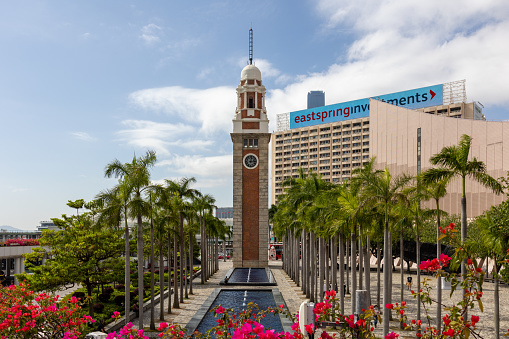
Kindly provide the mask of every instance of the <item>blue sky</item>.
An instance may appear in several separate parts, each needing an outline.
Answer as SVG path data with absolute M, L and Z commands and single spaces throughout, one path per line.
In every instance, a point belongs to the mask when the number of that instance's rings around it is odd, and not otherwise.
M 154 181 L 194 176 L 197 180 L 195 187 L 214 196 L 219 206 L 232 206 L 231 159 L 232 147 L 230 137 L 235 106 L 235 89 L 248 58 L 248 30 L 252 25 L 254 32 L 254 58 L 267 89 L 266 105 L 274 131 L 276 114 L 305 108 L 307 91 L 324 90 L 329 104 L 458 80 L 466 79 L 468 100 L 482 102 L 487 120 L 508 120 L 509 88 L 509 43 L 509 4 L 505 1 L 360 1 L 191 1 L 41 1 L 4 1 L 0 5 L 0 115 L 1 119 L 0 224 L 32 230 L 40 221 L 74 212 L 65 205 L 68 200 L 91 199 L 102 190 L 113 187 L 117 180 L 104 178 L 104 167 L 116 158 L 125 163 L 150 148 L 157 152 L 158 162 L 152 173 Z

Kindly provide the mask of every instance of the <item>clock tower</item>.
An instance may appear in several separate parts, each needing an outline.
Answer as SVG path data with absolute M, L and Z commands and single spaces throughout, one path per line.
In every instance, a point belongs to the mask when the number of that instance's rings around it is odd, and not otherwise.
M 242 70 L 240 83 L 237 87 L 237 106 L 233 123 L 233 132 L 231 136 L 233 146 L 233 267 L 268 267 L 268 182 L 268 146 L 271 135 L 268 131 L 268 120 L 265 105 L 265 88 L 262 83 L 260 70 L 252 62 L 252 28 L 250 34 L 250 53 L 249 64 Z

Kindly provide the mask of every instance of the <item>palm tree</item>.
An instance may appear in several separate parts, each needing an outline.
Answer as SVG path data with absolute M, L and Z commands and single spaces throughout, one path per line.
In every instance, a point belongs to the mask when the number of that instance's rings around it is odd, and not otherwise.
M 138 267 L 138 283 L 139 293 L 138 297 L 139 303 L 139 328 L 143 328 L 143 291 L 144 287 L 143 278 L 143 222 L 142 218 L 146 214 L 147 206 L 142 196 L 143 192 L 150 186 L 150 168 L 153 167 L 157 159 L 154 151 L 147 151 L 144 156 L 137 158 L 134 156 L 132 162 L 123 164 L 117 159 L 107 165 L 105 169 L 105 177 L 109 178 L 113 176 L 124 181 L 132 188 L 129 197 L 129 209 L 131 217 L 136 217 L 137 223 L 137 245 Z
M 506 200 L 498 205 L 493 207 L 475 220 L 479 227 L 480 233 L 477 239 L 469 239 L 470 243 L 477 247 L 482 247 L 482 251 L 493 258 L 495 271 L 493 272 L 494 282 L 494 316 L 495 338 L 499 338 L 500 332 L 499 281 L 498 268 L 499 260 L 505 257 L 509 250 L 509 225 L 508 221 L 509 215 L 509 200 Z
M 215 203 L 215 199 L 209 194 L 206 194 L 201 196 L 197 196 L 193 198 L 193 203 L 194 207 L 198 214 L 200 224 L 201 246 L 201 283 L 204 284 L 208 280 L 207 269 L 207 248 L 206 231 L 205 233 L 206 226 L 206 222 L 205 215 L 208 214 L 212 215 L 213 208 Z
M 448 180 L 454 177 L 460 177 L 462 182 L 461 213 L 461 241 L 464 242 L 467 238 L 467 213 L 466 190 L 466 178 L 468 177 L 478 182 L 499 195 L 503 190 L 502 184 L 486 173 L 486 167 L 484 163 L 476 158 L 469 160 L 472 138 L 464 133 L 461 137 L 458 145 L 444 147 L 441 151 L 430 158 L 430 162 L 434 165 L 440 165 L 440 168 L 432 168 L 426 171 L 423 177 L 425 183 L 431 183 L 443 180 Z M 461 266 L 461 273 L 463 277 L 466 273 L 465 262 Z
M 182 262 L 182 256 L 185 250 L 184 229 L 184 221 L 186 214 L 186 209 L 188 209 L 188 201 L 194 197 L 200 195 L 199 191 L 190 187 L 197 180 L 193 177 L 189 178 L 183 178 L 178 181 L 174 181 L 166 179 L 165 182 L 169 190 L 175 194 L 179 208 L 179 216 L 180 224 L 179 228 L 180 250 L 180 260 L 181 264 L 179 277 L 180 275 L 180 302 L 183 302 L 183 276 L 182 272 L 183 268 L 182 266 L 187 264 Z
M 406 196 L 401 192 L 411 178 L 405 175 L 393 177 L 386 166 L 385 170 L 367 181 L 364 188 L 365 198 L 364 203 L 379 203 L 383 209 L 385 218 L 384 233 L 384 262 L 383 269 L 384 291 L 383 295 L 384 299 L 383 304 L 386 305 L 391 303 L 390 296 L 390 281 L 391 267 L 390 258 L 392 258 L 392 247 L 390 242 L 389 225 L 389 207 L 401 201 L 406 200 Z M 383 317 L 383 332 L 385 336 L 389 330 L 389 315 L 390 311 L 384 308 Z
M 440 209 L 440 201 L 447 193 L 447 189 L 448 180 L 442 180 L 437 182 L 432 183 L 423 188 L 425 192 L 427 198 L 435 200 L 436 209 L 435 210 L 436 217 L 437 247 L 437 258 L 439 258 L 441 253 L 440 229 L 441 225 L 440 224 L 441 220 L 440 218 L 442 214 L 447 213 Z M 441 333 L 441 327 L 442 319 L 441 315 L 442 305 L 442 284 L 440 279 L 437 283 L 437 301 L 436 318 L 437 330 Z
M 128 223 L 130 198 L 132 193 L 132 187 L 128 181 L 124 180 L 120 180 L 118 184 L 112 189 L 100 192 L 95 198 L 100 201 L 103 207 L 99 215 L 98 222 L 104 222 L 111 225 L 120 225 L 123 218 L 124 222 L 125 256 L 125 274 L 124 278 L 125 294 L 124 300 L 125 312 L 125 324 L 129 323 L 130 301 L 130 273 L 131 269 L 130 252 L 130 235 Z

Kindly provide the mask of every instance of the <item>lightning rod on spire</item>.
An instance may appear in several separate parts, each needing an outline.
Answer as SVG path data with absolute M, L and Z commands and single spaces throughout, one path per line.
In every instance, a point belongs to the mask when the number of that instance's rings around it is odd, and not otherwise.
M 253 32 L 252 28 L 250 28 L 249 33 L 249 64 L 252 65 L 253 57 Z

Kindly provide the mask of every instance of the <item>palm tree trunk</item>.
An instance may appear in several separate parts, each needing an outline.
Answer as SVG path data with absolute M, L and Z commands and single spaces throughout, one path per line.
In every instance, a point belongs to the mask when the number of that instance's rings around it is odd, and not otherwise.
M 392 249 L 392 242 L 393 238 L 392 231 L 389 230 L 389 245 L 388 243 L 389 249 L 388 248 L 389 254 L 389 258 L 390 264 L 388 268 L 390 272 L 389 275 L 389 299 L 392 303 L 393 289 L 393 276 L 392 274 L 394 265 L 394 261 Z M 393 320 L 393 315 L 392 310 L 389 314 L 390 318 L 390 320 Z
M 464 177 L 462 178 L 463 184 L 463 193 L 461 199 L 461 243 L 465 242 L 467 238 L 467 205 L 465 193 L 465 179 Z M 462 278 L 460 279 L 464 280 L 466 275 L 466 260 L 465 258 L 462 262 L 461 267 L 461 274 Z M 467 309 L 464 315 L 464 319 L 468 319 L 468 309 Z M 465 295 L 465 291 L 466 290 L 462 289 L 462 294 L 464 298 Z
M 326 259 L 325 266 L 325 282 L 326 286 L 325 290 L 330 290 L 330 285 L 331 287 L 330 280 L 330 268 L 331 268 L 330 264 L 331 252 L 330 254 L 331 248 L 330 244 L 332 239 L 328 239 L 325 243 L 325 261 Z
M 179 272 L 180 294 L 180 302 L 182 303 L 184 302 L 183 297 L 184 299 L 184 286 L 183 273 L 185 264 L 183 261 L 185 258 L 185 253 L 184 255 L 185 250 L 184 231 L 184 217 L 182 213 L 180 213 L 180 217 L 179 238 L 180 243 L 179 252 L 179 256 L 180 268 Z
M 345 245 L 346 263 L 346 293 L 349 294 L 350 294 L 350 281 L 349 274 L 351 270 L 350 264 L 349 249 L 349 242 L 347 241 L 345 241 Z
M 404 251 L 403 244 L 404 246 L 403 235 L 403 228 L 401 224 L 400 235 L 400 304 L 404 299 L 404 270 L 403 266 L 404 260 Z M 403 329 L 403 322 L 401 319 L 400 324 L 400 329 Z M 420 303 L 419 300 L 418 303 Z
M 125 296 L 124 301 L 125 305 L 125 324 L 127 325 L 130 321 L 129 317 L 130 309 L 130 249 L 129 232 L 129 228 L 127 222 L 127 218 L 125 218 L 125 231 L 124 235 L 125 239 Z
M 299 267 L 300 257 L 300 237 L 296 237 L 294 238 L 295 246 L 294 263 L 294 267 L 296 282 L 297 286 L 300 286 L 300 271 Z
M 323 283 L 324 279 L 325 259 L 324 252 L 324 239 L 320 237 L 318 241 L 319 245 L 319 276 L 318 280 L 319 298 L 320 302 L 323 302 L 324 291 L 324 287 Z
M 180 308 L 179 305 L 179 300 L 178 281 L 178 274 L 177 272 L 178 264 L 177 258 L 178 260 L 177 245 L 177 236 L 178 235 L 174 234 L 173 245 L 173 277 L 174 291 L 174 295 L 173 308 Z
M 383 304 L 380 310 L 383 310 L 383 336 L 388 335 L 389 329 L 390 309 L 387 309 L 386 305 L 391 303 L 390 294 L 390 283 L 391 267 L 390 258 L 392 257 L 390 253 L 390 245 L 389 228 L 388 223 L 389 222 L 385 221 L 384 230 L 384 253 L 383 276 L 384 287 L 383 296 Z
M 154 230 L 153 219 L 152 221 L 151 219 L 150 232 L 150 239 L 151 243 L 150 248 L 151 249 L 150 254 L 150 260 L 151 264 L 150 268 L 151 280 L 151 294 L 150 323 L 150 327 L 151 331 L 156 329 L 155 324 L 155 307 L 154 309 L 155 304 L 154 300 L 155 288 L 154 263 Z M 162 299 L 162 293 L 165 291 L 160 290 L 160 296 Z M 151 218 L 152 219 L 152 215 Z
M 183 254 L 184 256 L 184 281 L 185 289 L 184 287 L 185 294 L 185 298 L 188 299 L 189 298 L 188 293 L 188 260 L 189 254 L 188 256 L 186 245 L 185 247 L 185 242 L 183 239 L 184 250 Z
M 168 268 L 168 309 L 166 313 L 171 314 L 172 311 L 171 306 L 172 286 L 171 282 L 172 280 L 171 275 L 172 269 L 171 265 L 172 261 L 172 256 L 171 251 L 172 253 L 171 235 L 169 231 L 168 236 L 168 242 L 167 240 L 168 246 L 168 258 L 167 262 Z
M 223 250 L 222 248 L 223 256 L 223 262 L 226 262 L 226 236 L 224 240 L 223 238 Z
M 306 291 L 304 286 L 306 283 L 306 281 L 304 273 L 304 250 L 306 243 L 306 233 L 303 229 L 300 234 L 300 240 L 301 246 L 299 250 L 299 266 L 300 282 L 301 282 L 300 286 L 302 291 Z
M 359 290 L 363 290 L 363 268 L 364 256 L 361 232 L 360 231 L 360 225 L 359 228 L 359 233 L 358 250 L 358 254 L 359 260 L 358 258 L 359 273 L 358 288 Z
M 206 281 L 206 271 L 207 273 L 206 264 L 206 239 L 205 235 L 204 218 L 200 216 L 200 235 L 201 241 L 200 246 L 201 244 L 201 284 L 203 285 Z
M 214 244 L 215 242 L 215 249 L 214 262 L 216 265 L 216 270 L 214 272 L 215 274 L 218 270 L 219 272 L 219 240 L 217 236 L 216 237 Z
M 418 224 L 416 226 L 417 235 L 416 233 L 417 252 L 416 254 L 417 258 L 417 262 L 420 263 L 420 240 Z M 420 287 L 421 281 L 420 270 L 418 266 L 417 269 L 417 291 L 420 291 Z M 421 302 L 417 302 L 417 320 L 421 320 Z
M 436 320 L 436 327 L 439 335 L 441 332 L 442 316 L 441 318 L 442 300 L 442 286 L 441 282 L 442 278 L 440 277 L 439 276 L 437 283 L 437 297 Z M 437 233 L 437 258 L 439 258 L 441 254 L 441 241 L 439 240 L 441 233 L 439 229 L 440 227 L 440 218 L 438 200 L 436 200 L 437 206 L 437 225 L 436 229 Z M 419 266 L 419 261 L 418 264 Z
M 344 303 L 345 293 L 345 275 L 344 277 L 345 269 L 345 245 L 344 238 L 343 234 L 340 234 L 339 239 L 339 277 L 340 279 L 339 283 L 340 307 L 340 313 L 343 314 L 345 313 Z
M 163 252 L 162 235 L 160 235 L 160 238 L 158 243 L 159 255 L 159 276 L 160 298 L 160 306 L 159 319 L 160 321 L 164 321 L 164 261 Z
M 400 233 L 400 288 L 400 301 L 401 303 L 404 299 L 404 271 L 403 267 L 404 259 L 404 250 L 403 245 L 404 247 L 403 233 L 403 229 L 401 226 Z
M 351 285 L 351 314 L 355 313 L 356 296 L 357 284 L 356 262 L 356 239 L 355 230 L 351 235 L 351 265 L 352 269 L 351 280 L 352 278 Z
M 370 255 L 371 251 L 369 250 L 370 248 L 370 240 L 369 235 L 366 235 L 366 246 L 364 247 L 365 253 L 364 258 L 364 262 L 365 276 L 364 274 L 365 280 L 365 288 L 368 292 L 369 298 L 369 304 L 371 305 L 370 284 Z
M 497 261 L 497 257 L 495 254 L 494 259 L 494 320 L 495 334 L 494 338 L 500 338 L 500 320 L 499 299 L 499 285 L 498 272 Z
M 310 251 L 311 269 L 310 271 L 311 275 L 311 292 L 310 301 L 314 303 L 316 299 L 315 295 L 316 270 L 316 262 L 315 237 L 314 233 L 311 233 L 311 247 Z
M 194 242 L 193 235 L 190 231 L 189 236 L 189 250 L 190 256 L 189 254 L 190 262 L 190 271 L 189 290 L 189 294 L 193 295 L 193 285 L 194 265 Z
M 310 245 L 309 240 L 310 236 L 308 231 L 304 231 L 305 235 L 305 245 L 303 249 L 303 280 L 306 284 L 303 284 L 304 292 L 306 296 L 306 298 L 310 299 L 310 276 L 309 271 L 310 273 L 309 264 L 310 266 L 309 253 L 309 247 Z
M 376 251 L 377 261 L 377 303 L 376 303 L 379 307 L 379 309 L 383 309 L 380 307 L 381 293 L 381 278 L 380 280 L 381 272 L 381 268 L 380 270 L 381 262 L 381 258 L 380 243 L 381 242 L 377 241 L 377 247 Z
M 138 214 L 137 217 L 138 230 L 137 231 L 137 247 L 138 269 L 138 289 L 139 293 L 138 296 L 139 318 L 139 328 L 143 329 L 144 325 L 143 318 L 143 310 L 144 288 L 144 283 L 143 279 L 144 275 L 144 269 L 143 236 L 143 231 L 142 218 L 141 214 Z

